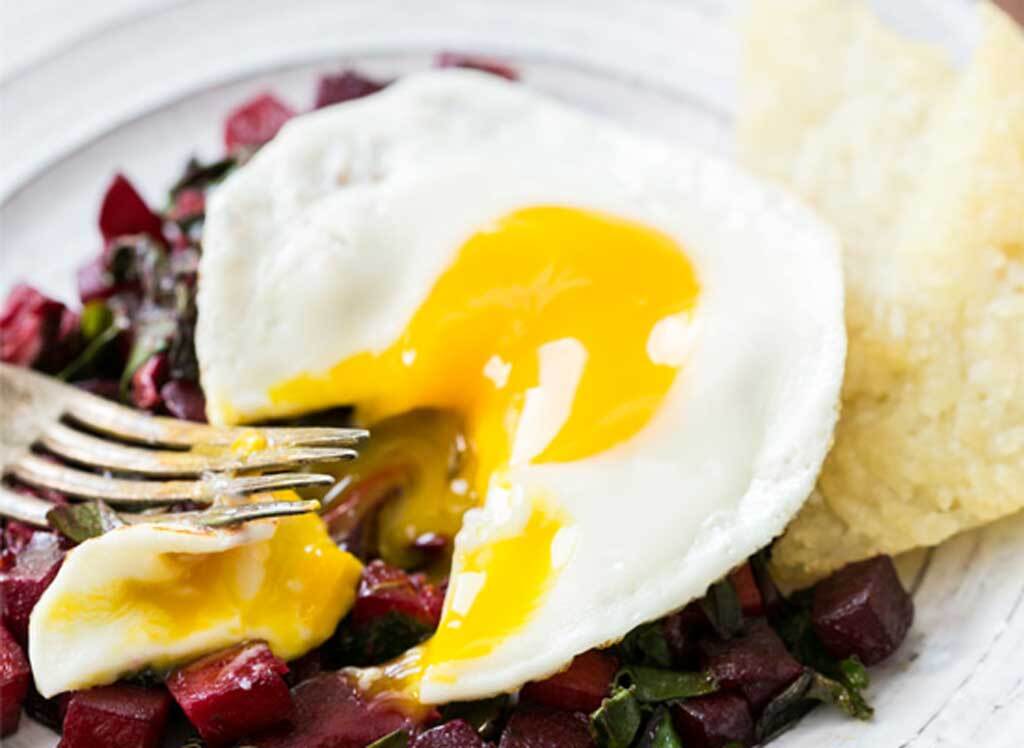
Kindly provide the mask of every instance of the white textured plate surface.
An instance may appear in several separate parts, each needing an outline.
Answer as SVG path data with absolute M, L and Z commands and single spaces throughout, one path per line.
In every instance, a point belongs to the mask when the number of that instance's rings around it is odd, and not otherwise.
M 728 155 L 734 102 L 733 71 L 737 42 L 729 19 L 737 6 L 729 0 L 448 0 L 442 4 L 395 0 L 211 0 L 182 2 L 78 41 L 61 54 L 25 69 L 0 86 L 3 125 L 0 153 L 0 293 L 19 280 L 29 280 L 64 298 L 74 299 L 74 268 L 98 249 L 95 215 L 102 190 L 114 170 L 124 170 L 158 202 L 190 153 L 218 154 L 222 114 L 258 89 L 278 90 L 300 108 L 310 104 L 316 74 L 353 61 L 372 74 L 391 75 L 425 66 L 438 48 L 483 52 L 508 58 L 523 71 L 529 84 L 667 139 L 682 139 Z M 821 709 L 774 744 L 783 748 L 973 746 L 999 748 L 1024 745 L 1024 516 L 1018 516 L 900 560 L 905 579 L 914 589 L 918 616 L 908 642 L 893 660 L 875 671 L 871 697 L 878 711 L 872 724 L 852 723 Z M 966 0 L 876 0 L 884 15 L 903 31 L 943 42 L 961 59 L 971 47 L 975 25 Z M 20 732 L 2 742 L 11 748 L 51 748 L 57 740 L 51 732 L 26 721 Z

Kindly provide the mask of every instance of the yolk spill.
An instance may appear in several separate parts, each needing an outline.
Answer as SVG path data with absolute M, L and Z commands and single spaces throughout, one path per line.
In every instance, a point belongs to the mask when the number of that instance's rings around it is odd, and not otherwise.
M 472 456 L 471 468 L 460 472 L 472 494 L 484 497 L 492 480 L 516 465 L 580 460 L 623 442 L 641 430 L 658 409 L 677 376 L 678 362 L 651 355 L 652 337 L 659 324 L 693 312 L 699 291 L 695 272 L 683 251 L 672 238 L 647 226 L 605 214 L 568 207 L 538 206 L 515 211 L 468 238 L 393 345 L 381 352 L 364 352 L 341 361 L 328 371 L 303 374 L 270 390 L 275 414 L 303 412 L 343 404 L 355 405 L 359 421 L 373 426 L 388 418 L 426 407 L 455 414 L 461 419 Z M 537 505 L 521 536 L 496 542 L 461 561 L 484 581 L 468 615 L 458 615 L 449 603 L 440 631 L 428 648 L 431 657 L 470 658 L 525 621 L 551 583 L 550 543 L 560 523 Z M 428 501 L 407 502 L 389 520 L 407 536 L 448 530 Z M 434 491 L 433 502 L 452 500 L 449 486 Z
M 130 621 L 128 645 L 152 647 L 155 652 L 179 644 L 187 637 L 217 629 L 225 632 L 224 641 L 212 647 L 232 645 L 243 638 L 264 638 L 278 657 L 291 660 L 326 640 L 351 606 L 362 566 L 353 556 L 338 549 L 317 516 L 307 515 L 279 519 L 275 534 L 267 540 L 215 553 L 161 553 L 155 572 L 145 578 L 120 579 L 102 588 L 67 594 L 55 601 L 49 625 L 71 626 L 80 621 L 101 622 Z M 206 652 L 192 652 L 183 657 L 156 659 L 148 663 L 161 669 L 200 656 Z

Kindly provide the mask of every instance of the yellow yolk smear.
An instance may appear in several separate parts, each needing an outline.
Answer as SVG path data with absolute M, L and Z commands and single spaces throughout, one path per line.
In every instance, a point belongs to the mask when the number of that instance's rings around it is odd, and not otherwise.
M 372 428 L 382 420 L 426 408 L 455 413 L 462 421 L 473 467 L 459 474 L 476 496 L 486 496 L 489 486 L 512 465 L 576 461 L 597 454 L 634 436 L 650 421 L 670 389 L 682 362 L 652 355 L 652 342 L 665 323 L 685 323 L 698 301 L 697 277 L 682 248 L 672 238 L 650 227 L 603 213 L 563 206 L 540 206 L 521 209 L 499 219 L 471 236 L 436 282 L 397 340 L 386 350 L 353 355 L 324 372 L 303 374 L 270 390 L 275 413 L 304 412 L 341 404 L 355 405 L 358 420 Z M 468 615 L 459 615 L 449 598 L 436 643 L 428 645 L 429 656 L 462 659 L 481 654 L 526 620 L 552 582 L 549 547 L 560 521 L 536 505 L 520 536 L 495 542 L 461 561 L 485 581 Z M 389 520 L 410 538 L 437 528 L 430 500 L 407 502 Z M 434 503 L 451 498 L 450 486 L 432 496 Z M 524 447 L 526 430 L 534 435 Z
M 329 537 L 321 520 L 313 514 L 278 519 L 275 533 L 266 540 L 212 553 L 162 553 L 155 561 L 155 571 L 142 578 L 119 579 L 98 588 L 67 593 L 56 600 L 47 625 L 73 627 L 85 619 L 99 624 L 117 620 L 130 622 L 124 647 L 150 652 L 165 650 L 192 636 L 216 631 L 221 640 L 208 642 L 204 649 L 210 651 L 248 639 L 264 639 L 277 656 L 290 661 L 325 641 L 351 606 L 362 567 L 355 557 L 339 549 Z M 148 659 L 147 664 L 160 670 L 200 657 L 206 651 L 194 651 L 183 656 Z

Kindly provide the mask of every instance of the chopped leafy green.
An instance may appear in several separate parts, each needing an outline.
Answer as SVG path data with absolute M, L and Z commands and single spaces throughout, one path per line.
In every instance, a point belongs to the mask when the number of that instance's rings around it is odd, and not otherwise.
M 103 300 L 94 300 L 87 303 L 83 308 L 80 319 L 80 326 L 85 339 L 91 340 L 104 331 L 114 322 L 114 314 Z
M 366 748 L 407 748 L 409 741 L 409 734 L 404 730 L 398 730 L 373 742 Z
M 844 683 L 815 672 L 807 694 L 809 698 L 825 703 L 831 703 L 853 718 L 864 720 L 870 719 L 873 714 L 873 709 L 865 700 L 859 690 Z
M 350 621 L 343 621 L 335 635 L 325 646 L 328 657 L 333 667 L 375 665 L 391 659 L 420 643 L 432 633 L 432 629 L 414 618 L 392 611 L 365 625 L 356 626 Z
M 641 708 L 631 689 L 617 688 L 608 698 L 604 699 L 600 708 L 591 715 L 591 731 L 595 740 L 600 748 L 629 748 L 641 725 L 642 717 Z
M 238 154 L 234 154 L 204 165 L 195 158 L 190 159 L 182 176 L 171 188 L 171 195 L 172 201 L 179 192 L 186 189 L 203 189 L 224 179 L 239 163 Z
M 99 536 L 112 529 L 125 524 L 108 505 L 101 501 L 93 501 L 84 503 L 58 505 L 48 511 L 47 520 L 51 527 L 76 543 L 80 543 L 90 538 Z
M 867 688 L 870 684 L 870 678 L 867 670 L 856 655 L 854 655 L 839 662 L 839 667 L 843 675 L 843 679 L 849 687 L 858 690 Z
M 648 722 L 638 744 L 637 748 L 683 748 L 682 742 L 674 727 L 671 717 L 667 709 L 660 706 L 654 713 Z
M 671 666 L 671 655 L 668 643 L 664 635 L 661 622 L 656 621 L 651 623 L 644 624 L 632 630 L 619 645 L 620 652 L 624 661 L 640 665 L 667 667 Z
M 441 707 L 442 718 L 446 721 L 457 719 L 463 719 L 476 729 L 479 734 L 485 738 L 496 737 L 506 708 L 509 700 L 506 694 L 489 699 L 470 702 L 458 702 L 447 704 Z
M 708 694 L 717 690 L 717 685 L 712 677 L 706 673 L 682 672 L 632 665 L 623 667 L 616 676 L 615 682 L 620 688 L 632 687 L 637 700 L 642 703 L 656 703 Z
M 724 639 L 729 639 L 742 631 L 743 619 L 741 604 L 734 588 L 728 579 L 723 579 L 710 587 L 706 595 L 701 601 L 701 605 L 717 634 Z
M 758 742 L 767 742 L 791 727 L 798 720 L 813 708 L 815 702 L 807 698 L 814 675 L 808 670 L 766 705 L 756 725 L 755 730 Z

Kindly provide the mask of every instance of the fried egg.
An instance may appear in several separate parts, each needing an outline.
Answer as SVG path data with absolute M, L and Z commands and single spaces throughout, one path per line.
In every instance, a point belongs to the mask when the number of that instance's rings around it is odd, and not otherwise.
M 326 640 L 353 602 L 355 585 L 363 567 L 354 557 L 337 548 L 316 516 L 252 522 L 240 529 L 214 530 L 171 524 L 130 524 L 84 542 L 69 551 L 57 576 L 32 611 L 29 633 L 29 653 L 36 685 L 43 696 L 109 683 L 148 668 L 161 672 L 212 651 L 249 639 L 263 639 L 283 659 L 293 659 Z
M 209 203 L 200 276 L 197 344 L 210 421 L 226 425 L 350 404 L 363 425 L 426 408 L 456 415 L 463 424 L 473 468 L 458 479 L 478 498 L 460 521 L 442 623 L 434 637 L 414 653 L 411 686 L 425 704 L 484 697 L 554 673 L 582 651 L 616 641 L 637 625 L 679 608 L 780 532 L 808 495 L 830 443 L 844 363 L 843 292 L 837 241 L 832 230 L 789 196 L 697 151 L 648 140 L 511 83 L 469 71 L 448 70 L 412 75 L 377 95 L 298 117 L 218 190 Z M 409 537 L 430 529 L 422 511 L 407 517 Z

